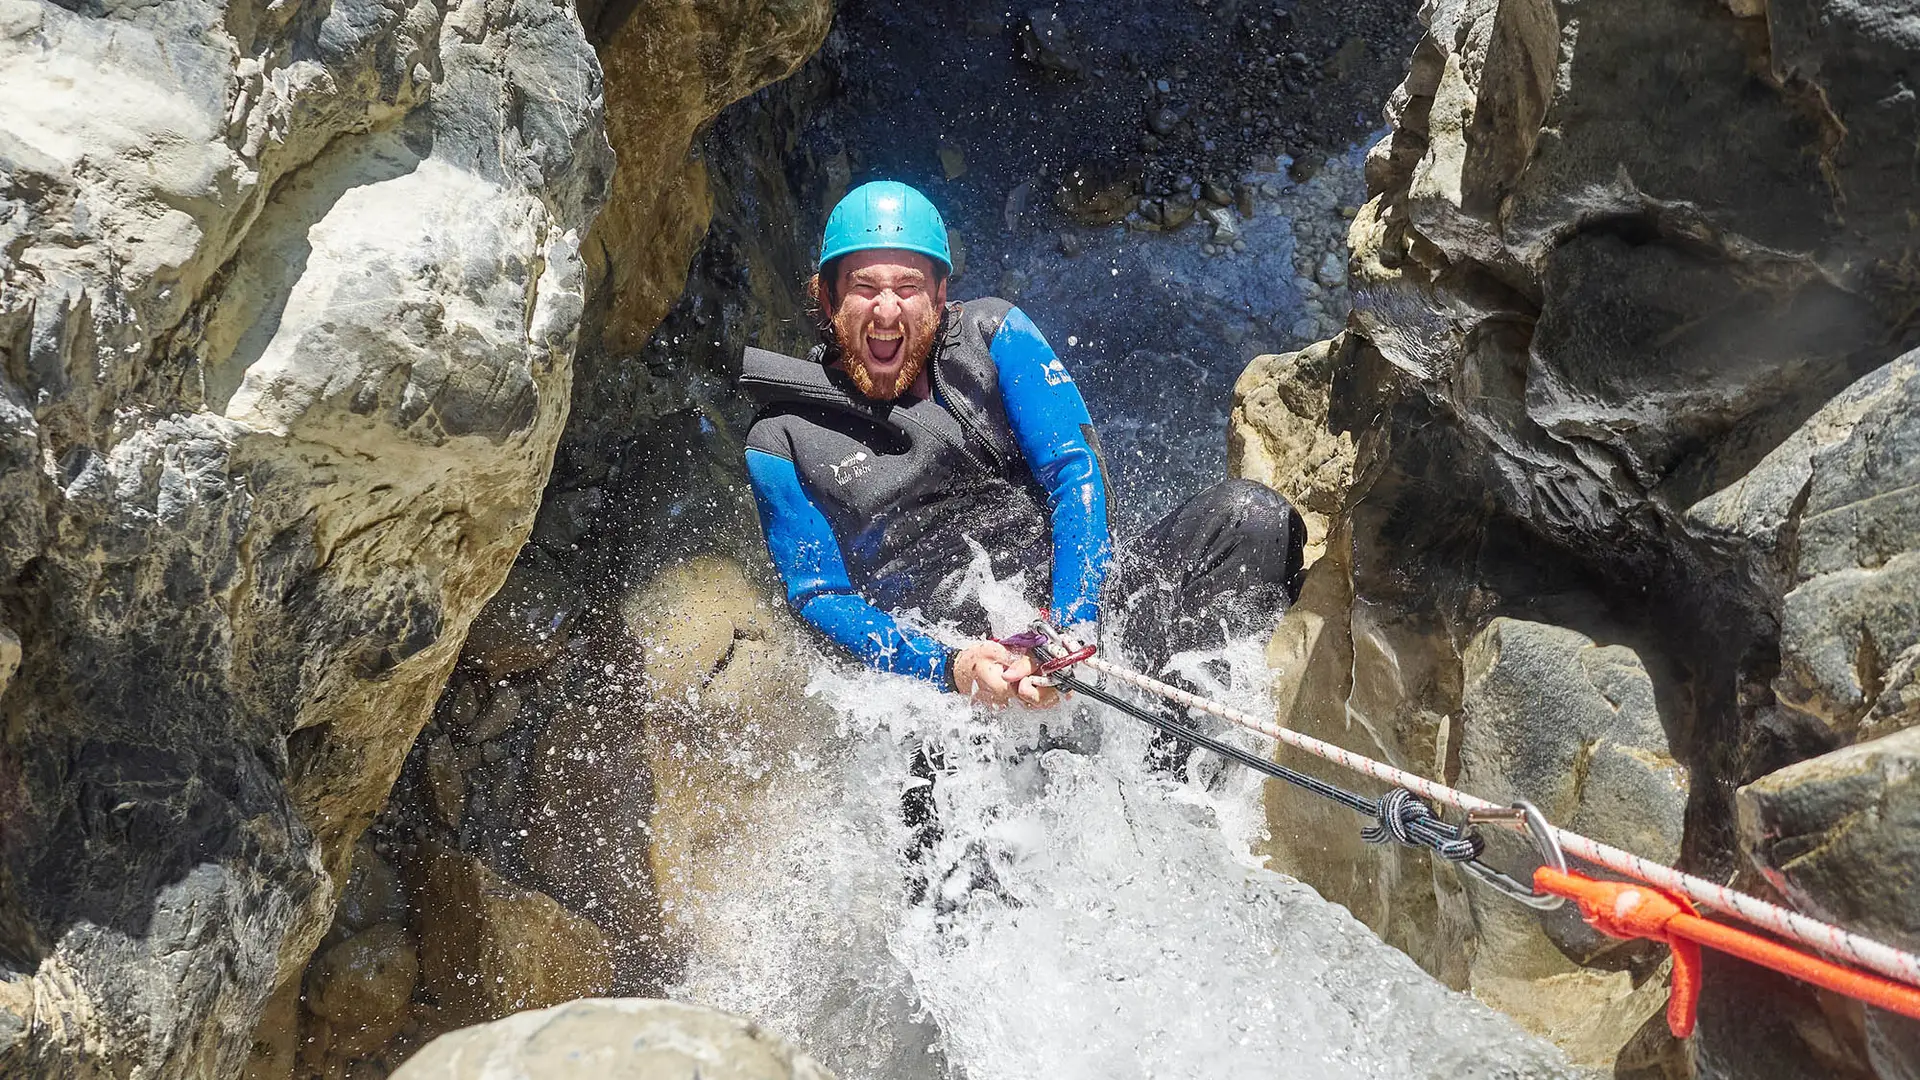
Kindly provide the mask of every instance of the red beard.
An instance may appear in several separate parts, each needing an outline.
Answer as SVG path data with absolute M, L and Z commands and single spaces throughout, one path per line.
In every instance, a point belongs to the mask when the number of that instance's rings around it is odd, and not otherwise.
M 839 366 L 849 377 L 863 396 L 876 401 L 892 401 L 910 390 L 925 368 L 938 335 L 942 311 L 937 307 L 919 320 L 903 321 L 902 364 L 886 384 L 877 383 L 865 364 L 867 326 L 863 321 L 856 324 L 856 316 L 844 309 L 833 317 L 832 326 L 839 352 Z

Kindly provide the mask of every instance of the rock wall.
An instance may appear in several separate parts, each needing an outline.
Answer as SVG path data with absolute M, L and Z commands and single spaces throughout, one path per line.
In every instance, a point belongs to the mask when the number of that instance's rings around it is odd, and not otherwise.
M 655 571 L 713 546 L 758 541 L 750 510 L 721 475 L 738 460 L 738 409 L 719 379 L 749 332 L 770 341 L 799 323 L 788 285 L 800 277 L 783 234 L 825 214 L 793 205 L 783 162 L 795 112 L 819 87 L 803 75 L 767 94 L 765 112 L 713 117 L 727 103 L 797 66 L 824 36 L 831 8 L 821 3 L 584 5 L 581 16 L 608 71 L 608 129 L 619 157 L 611 200 L 583 244 L 589 279 L 571 409 L 535 523 L 504 584 L 475 620 L 443 691 L 355 859 L 356 874 L 319 955 L 279 1000 L 254 1054 L 250 1076 L 381 1075 L 447 1029 L 583 996 L 658 993 L 675 974 L 682 926 L 667 913 L 684 891 L 673 872 L 700 873 L 698 861 L 653 848 L 700 847 L 726 831 L 688 781 L 652 684 L 673 682 L 669 703 L 686 712 L 685 689 L 707 696 L 706 719 L 718 724 L 727 685 L 755 699 L 762 642 L 792 636 L 778 619 L 756 623 L 742 612 L 779 602 L 724 561 L 692 564 L 693 583 L 663 607 L 648 597 L 673 584 Z M 417 977 L 399 999 L 365 997 L 349 1016 L 330 1016 L 313 1006 L 334 973 L 325 950 L 372 933 L 356 913 L 362 866 L 366 883 L 397 882 L 402 936 L 374 936 L 396 967 L 415 957 Z M 661 113 L 662 102 L 679 102 L 692 112 Z M 756 722 L 752 706 L 727 731 Z
M 1561 818 L 1645 831 L 1635 845 L 1709 876 L 1727 878 L 1898 940 L 1907 934 L 1898 890 L 1871 891 L 1834 851 L 1869 851 L 1900 866 L 1914 840 L 1846 816 L 1894 789 L 1899 748 L 1842 750 L 1830 766 L 1781 767 L 1914 724 L 1915 591 L 1904 567 L 1920 538 L 1910 507 L 1911 349 L 1920 339 L 1912 154 L 1920 116 L 1899 74 L 1920 58 L 1920 39 L 1900 5 L 1787 0 L 1761 4 L 1435 0 L 1408 77 L 1390 102 L 1391 135 L 1369 157 L 1370 200 L 1351 228 L 1353 309 L 1346 334 L 1313 352 L 1259 361 L 1240 384 L 1239 441 L 1320 449 L 1270 469 L 1283 492 L 1338 505 L 1331 548 L 1273 649 L 1293 725 L 1450 780 L 1532 797 Z M 1547 925 L 1559 962 L 1494 923 L 1451 873 L 1399 852 L 1316 844 L 1284 798 L 1274 803 L 1275 855 L 1451 982 L 1500 1000 L 1485 972 L 1526 972 L 1536 1007 L 1591 971 L 1596 987 L 1553 1008 L 1570 1019 L 1614 1007 L 1597 974 L 1610 966 L 1646 980 L 1645 958 L 1599 959 Z M 1787 982 L 1736 967 L 1715 974 L 1693 1044 L 1666 1047 L 1651 1000 L 1586 1033 L 1575 1055 L 1631 1074 L 1904 1075 L 1888 1064 L 1911 1037 Z M 1596 694 L 1633 725 L 1633 769 L 1609 779 L 1587 770 L 1580 799 L 1534 766 L 1561 740 L 1591 741 L 1577 696 Z M 1515 640 L 1530 640 L 1562 658 L 1486 697 Z M 1355 446 L 1350 489 L 1325 467 L 1344 436 Z M 1742 802 L 1745 849 L 1735 833 L 1734 789 L 1759 780 Z M 1302 390 L 1300 372 L 1323 368 L 1327 376 Z M 1819 846 L 1846 829 L 1846 848 Z
M 521 931 L 542 911 L 554 940 L 599 941 L 600 929 L 458 852 L 398 871 L 357 839 L 386 798 L 476 618 L 528 535 L 573 392 L 576 344 L 601 340 L 617 309 L 631 334 L 666 309 L 703 226 L 675 207 L 698 189 L 687 146 L 718 107 L 794 66 L 826 27 L 824 3 L 415 3 L 4 3 L 0 9 L 0 501 L 0 1073 L 43 1076 L 236 1076 L 251 1053 L 257 1075 L 287 1075 L 309 1019 L 340 1030 L 331 1061 L 378 1055 L 388 1032 L 419 1032 L 414 983 L 466 961 L 418 941 L 412 912 L 429 896 Z M 506 598 L 480 629 L 510 641 L 565 600 L 535 586 Z M 511 959 L 515 941 L 481 935 L 466 946 Z M 653 276 L 612 285 L 611 265 L 655 267 Z M 564 998 L 611 981 L 588 975 L 550 989 Z M 546 626 L 537 650 L 564 642 L 564 619 Z M 510 710 L 491 700 L 484 721 L 510 724 Z M 611 194 L 619 219 L 591 227 Z

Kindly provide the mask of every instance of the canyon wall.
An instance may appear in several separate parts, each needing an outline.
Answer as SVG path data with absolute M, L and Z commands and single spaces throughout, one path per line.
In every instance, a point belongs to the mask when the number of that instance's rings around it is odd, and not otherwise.
M 1788 0 L 1765 3 L 1437 0 L 1424 11 L 1429 30 L 1389 108 L 1392 131 L 1369 157 L 1369 201 L 1351 229 L 1353 308 L 1345 334 L 1303 353 L 1261 359 L 1240 382 L 1235 437 L 1240 465 L 1311 505 L 1339 504 L 1333 543 L 1272 650 L 1290 724 L 1498 799 L 1530 798 L 1562 823 L 1911 946 L 1920 945 L 1903 892 L 1874 877 L 1912 866 L 1910 761 L 1920 627 L 1909 563 L 1918 549 L 1910 382 L 1920 339 L 1920 225 L 1913 212 L 1920 113 L 1903 77 L 1920 57 L 1920 32 L 1902 5 Z M 1660 954 L 1599 940 L 1566 915 L 1535 922 L 1417 855 L 1324 839 L 1309 810 L 1283 794 L 1270 804 L 1275 862 L 1340 900 L 1437 974 L 1546 1027 L 1584 1059 L 1632 1074 L 1912 1076 L 1912 1027 L 1736 964 L 1710 968 L 1699 1036 L 1683 1049 L 1662 1031 Z M 1496 837 L 1495 857 L 1525 870 L 1526 853 Z
M 595 933 L 541 894 L 509 885 L 454 851 L 414 878 L 356 856 L 483 605 L 500 587 L 531 527 L 573 393 L 575 350 L 615 332 L 642 335 L 669 305 L 706 223 L 693 132 L 725 103 L 791 69 L 826 29 L 825 3 L 417 3 L 7 2 L 0 11 L 0 599 L 0 1070 L 12 1075 L 189 1077 L 287 1074 L 297 1053 L 301 1010 L 351 1014 L 356 1052 L 421 1023 L 407 1012 L 414 979 L 460 968 L 461 957 L 416 950 L 402 911 L 424 891 L 562 942 Z M 465 947 L 524 957 L 514 941 L 478 935 Z M 591 969 L 543 987 L 565 997 L 591 987 Z M 609 266 L 657 268 L 631 280 Z

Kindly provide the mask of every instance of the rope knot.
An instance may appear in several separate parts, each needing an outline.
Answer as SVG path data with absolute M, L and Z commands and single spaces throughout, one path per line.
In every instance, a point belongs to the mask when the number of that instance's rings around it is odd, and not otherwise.
M 1448 861 L 1462 862 L 1478 858 L 1485 845 L 1480 838 L 1438 818 L 1429 805 L 1404 788 L 1394 788 L 1379 799 L 1375 823 L 1362 829 L 1362 839 L 1369 843 L 1397 842 L 1403 845 L 1427 848 Z

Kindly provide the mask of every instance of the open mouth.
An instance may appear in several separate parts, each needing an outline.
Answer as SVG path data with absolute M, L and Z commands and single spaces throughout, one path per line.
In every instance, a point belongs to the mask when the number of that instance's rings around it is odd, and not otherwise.
M 900 331 L 890 331 L 872 330 L 866 335 L 870 357 L 880 364 L 888 364 L 895 360 L 901 350 L 904 334 Z

